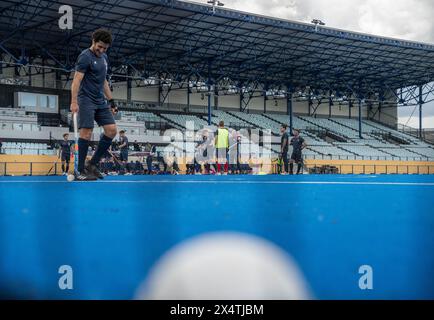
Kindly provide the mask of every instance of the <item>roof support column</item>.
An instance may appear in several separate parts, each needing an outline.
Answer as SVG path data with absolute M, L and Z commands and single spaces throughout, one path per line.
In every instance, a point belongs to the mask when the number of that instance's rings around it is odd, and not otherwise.
M 362 99 L 359 95 L 358 104 L 359 109 L 358 112 L 359 128 L 359 138 L 362 139 L 363 139 L 362 130 Z
M 243 112 L 243 105 L 244 97 L 243 88 L 241 84 L 240 87 L 240 98 L 239 111 L 242 112 Z
M 60 71 L 57 69 L 56 68 L 55 75 L 55 88 L 58 89 L 62 89 L 62 79 Z
M 267 94 L 266 89 L 265 91 L 264 89 L 263 98 L 263 112 L 266 113 L 267 96 Z
M 161 79 L 161 75 L 159 72 L 158 77 L 158 105 L 161 106 L 161 102 L 162 88 Z
M 380 100 L 378 106 L 378 121 L 382 120 L 381 119 L 381 113 L 383 105 L 383 98 L 384 97 L 380 96 Z
M 329 118 L 333 117 L 332 116 L 332 108 L 333 104 L 332 97 L 332 90 L 330 90 L 329 93 Z
M 189 111 L 190 109 L 190 96 L 191 92 L 190 87 L 190 76 L 187 81 L 187 107 Z
M 127 103 L 130 103 L 132 99 L 132 79 L 129 77 L 131 72 L 131 68 L 128 64 L 127 71 Z
M 423 139 L 423 109 L 423 103 L 424 105 L 423 98 L 423 86 L 419 86 L 419 138 L 422 139 Z
M 211 64 L 212 66 L 211 61 L 210 59 L 208 62 L 208 79 L 207 83 L 208 87 L 208 125 L 211 125 Z
M 311 116 L 311 112 L 312 104 L 313 104 L 311 94 L 312 94 L 312 90 L 310 89 L 309 88 L 308 97 L 308 116 Z
M 28 85 L 31 86 L 32 86 L 32 70 L 31 66 L 32 62 L 32 58 L 30 56 L 29 58 L 28 65 L 29 63 L 28 70 Z
M 287 113 L 289 116 L 289 125 L 290 133 L 292 133 L 293 127 L 293 110 L 292 99 L 293 97 L 292 88 L 289 84 L 287 87 L 287 92 L 286 96 L 287 100 Z
M 45 72 L 45 57 L 43 57 L 42 60 L 42 87 L 45 88 L 46 77 Z

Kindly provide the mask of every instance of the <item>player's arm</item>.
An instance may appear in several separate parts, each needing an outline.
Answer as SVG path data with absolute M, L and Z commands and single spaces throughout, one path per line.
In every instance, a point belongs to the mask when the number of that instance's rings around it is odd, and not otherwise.
M 284 138 L 284 139 L 281 145 L 281 153 L 283 153 L 284 146 L 288 145 L 287 144 L 287 138 Z
M 109 84 L 107 80 L 105 80 L 104 83 L 104 94 L 107 100 L 109 100 L 109 101 L 113 99 L 112 94 L 110 89 Z
M 115 114 L 118 112 L 118 109 L 116 105 L 112 96 L 112 92 L 111 92 L 109 84 L 107 80 L 105 80 L 104 83 L 104 94 L 110 105 L 112 113 Z
M 78 112 L 79 108 L 77 100 L 80 85 L 84 76 L 84 73 L 77 71 L 76 71 L 74 75 L 74 76 L 71 87 L 71 104 L 70 108 L 71 112 L 76 113 Z
M 217 146 L 218 140 L 218 129 L 215 133 L 214 141 L 214 145 Z
M 304 139 L 302 143 L 302 149 L 301 147 L 302 150 L 306 148 L 307 146 L 307 144 Z

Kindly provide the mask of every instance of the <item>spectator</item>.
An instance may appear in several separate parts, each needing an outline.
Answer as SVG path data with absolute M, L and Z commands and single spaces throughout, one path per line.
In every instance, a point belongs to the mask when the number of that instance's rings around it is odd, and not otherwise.
M 128 152 L 129 148 L 128 139 L 125 134 L 125 131 L 123 130 L 122 129 L 119 133 L 120 137 L 119 138 L 120 160 L 126 164 L 128 161 Z
M 133 144 L 133 150 L 139 152 L 141 151 L 141 148 L 138 142 L 137 141 L 136 139 Z
M 128 171 L 124 174 L 126 175 L 131 175 L 135 174 L 135 164 L 132 160 L 128 163 L 126 163 L 126 171 Z
M 148 174 L 152 174 L 153 172 L 152 164 L 153 158 L 154 157 L 156 152 L 156 148 L 155 146 L 148 143 L 146 147 L 146 151 L 148 152 L 148 155 L 146 159 L 147 166 L 148 172 Z
M 69 134 L 64 132 L 63 136 L 64 140 L 59 143 L 60 148 L 59 153 L 59 157 L 61 158 L 62 168 L 62 174 L 66 176 L 69 171 L 69 166 L 71 153 L 73 152 L 73 146 L 72 142 L 69 141 Z
M 300 138 L 300 130 L 298 129 L 293 129 L 293 138 L 292 138 L 290 143 L 293 147 L 293 151 L 291 157 L 290 170 L 290 174 L 293 174 L 293 163 L 297 163 L 298 165 L 297 170 L 297 174 L 303 173 L 302 172 L 303 164 L 303 160 L 302 151 L 307 145 L 305 141 L 301 136 Z
M 135 174 L 142 175 L 140 174 L 144 174 L 144 170 L 143 166 L 141 162 L 137 160 L 135 164 Z
M 228 170 L 228 166 L 227 155 L 229 147 L 229 133 L 228 129 L 224 127 L 224 121 L 220 121 L 219 123 L 219 127 L 215 133 L 215 144 L 217 151 L 217 174 L 221 174 L 221 164 L 224 164 L 224 174 L 227 174 Z

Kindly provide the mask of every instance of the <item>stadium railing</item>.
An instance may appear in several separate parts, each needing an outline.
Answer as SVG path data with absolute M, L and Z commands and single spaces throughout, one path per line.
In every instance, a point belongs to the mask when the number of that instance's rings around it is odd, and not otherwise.
M 325 165 L 321 166 L 317 164 L 305 164 L 303 170 L 309 173 L 321 173 L 321 167 L 336 168 L 336 170 L 322 170 L 327 173 L 350 174 L 434 174 L 434 165 L 430 164 L 412 165 L 398 164 L 361 164 L 335 163 L 332 165 Z M 62 173 L 61 166 L 61 162 L 0 162 L 0 176 L 38 176 L 59 175 Z M 279 164 L 273 163 L 271 173 L 278 173 L 280 166 Z M 72 174 L 72 166 L 70 166 L 70 171 Z

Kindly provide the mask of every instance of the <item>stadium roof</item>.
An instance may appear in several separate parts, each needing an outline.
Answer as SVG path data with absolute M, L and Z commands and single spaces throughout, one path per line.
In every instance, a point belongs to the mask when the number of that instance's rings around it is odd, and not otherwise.
M 206 79 L 209 71 L 214 82 L 229 79 L 242 85 L 254 81 L 274 85 L 279 84 L 328 90 L 343 90 L 380 91 L 387 87 L 393 89 L 425 84 L 434 80 L 434 45 L 394 39 L 340 30 L 321 26 L 316 30 L 314 25 L 273 18 L 184 1 L 166 0 L 98 0 L 67 1 L 74 11 L 73 30 L 66 31 L 58 28 L 59 8 L 63 3 L 55 0 L 2 0 L 0 4 L 0 50 L 14 56 L 15 62 L 20 62 L 20 56 L 43 56 L 53 59 L 59 68 L 70 69 L 80 51 L 89 46 L 89 34 L 98 27 L 110 28 L 114 35 L 114 42 L 109 54 L 112 65 L 118 70 L 122 66 L 130 66 L 134 73 L 146 77 L 159 74 L 169 74 L 172 80 L 181 80 L 191 77 Z

